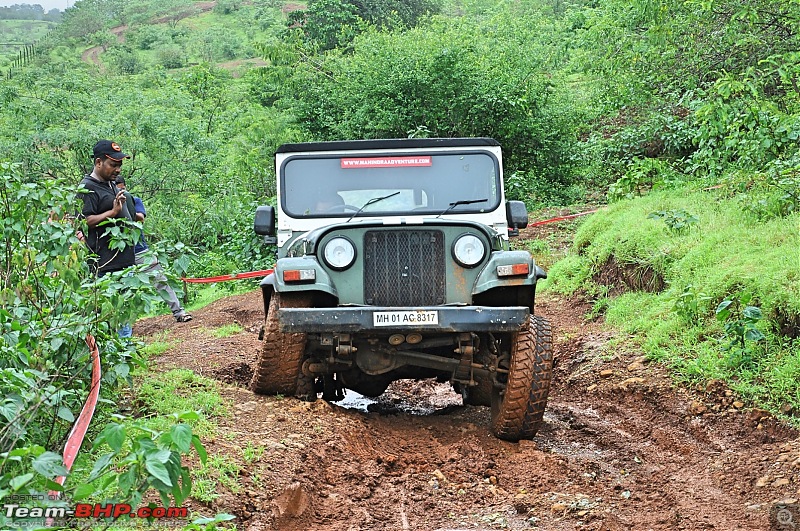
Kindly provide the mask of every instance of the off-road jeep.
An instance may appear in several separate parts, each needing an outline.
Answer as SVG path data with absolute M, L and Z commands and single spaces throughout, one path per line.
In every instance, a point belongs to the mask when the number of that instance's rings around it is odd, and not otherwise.
M 527 225 L 528 215 L 523 202 L 505 201 L 500 144 L 488 138 L 369 140 L 284 144 L 276 152 L 277 206 L 257 207 L 254 231 L 277 244 L 278 258 L 273 272 L 261 282 L 266 318 L 262 332 L 263 346 L 250 386 L 255 393 L 292 395 L 309 400 L 342 400 L 347 388 L 369 397 L 379 397 L 394 380 L 435 378 L 450 382 L 466 404 L 491 406 L 491 432 L 500 439 L 515 440 L 534 437 L 543 417 L 552 373 L 552 344 L 550 323 L 533 313 L 536 281 L 547 276 L 527 251 L 509 249 L 509 238 Z

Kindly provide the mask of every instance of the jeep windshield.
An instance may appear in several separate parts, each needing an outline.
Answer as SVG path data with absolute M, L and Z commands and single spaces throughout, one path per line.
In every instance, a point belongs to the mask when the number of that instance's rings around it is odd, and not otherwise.
M 462 152 L 452 153 L 363 154 L 299 155 L 286 158 L 280 169 L 281 206 L 288 215 L 297 218 L 332 217 L 350 217 L 358 211 L 358 218 L 391 215 L 432 215 L 492 212 L 499 206 L 501 198 L 498 161 L 490 152 Z M 380 201 L 365 206 L 372 198 L 390 196 Z

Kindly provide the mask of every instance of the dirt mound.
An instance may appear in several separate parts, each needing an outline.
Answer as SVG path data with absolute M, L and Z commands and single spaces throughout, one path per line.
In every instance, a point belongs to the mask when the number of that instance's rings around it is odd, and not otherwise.
M 584 302 L 539 294 L 537 312 L 553 322 L 556 367 L 545 424 L 533 441 L 503 442 L 489 435 L 489 408 L 465 406 L 448 385 L 432 382 L 396 382 L 379 401 L 344 400 L 345 407 L 324 402 L 304 403 L 291 398 L 256 396 L 246 388 L 261 343 L 257 337 L 264 315 L 259 291 L 223 299 L 196 313 L 191 323 L 177 323 L 168 315 L 139 321 L 133 330 L 141 337 L 165 332 L 176 346 L 157 359 L 158 368 L 184 367 L 220 381 L 224 396 L 231 402 L 231 417 L 219 419 L 223 430 L 217 438 L 204 441 L 210 455 L 223 455 L 238 466 L 235 481 L 217 484 L 217 498 L 210 502 L 190 501 L 190 507 L 206 515 L 222 511 L 237 515 L 237 528 L 248 530 L 361 530 L 510 529 L 669 530 L 678 529 L 761 530 L 769 528 L 770 511 L 777 501 L 797 501 L 800 446 L 796 433 L 760 411 L 748 410 L 719 382 L 693 390 L 675 389 L 665 369 L 644 359 L 639 352 L 621 350 L 615 332 L 584 318 L 591 308 Z M 245 331 L 223 339 L 215 338 L 208 330 L 233 322 L 241 324 Z

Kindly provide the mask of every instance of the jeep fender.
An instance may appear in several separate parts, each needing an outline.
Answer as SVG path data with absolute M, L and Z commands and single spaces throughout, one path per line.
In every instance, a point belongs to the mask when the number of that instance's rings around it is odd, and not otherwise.
M 501 251 L 492 253 L 488 262 L 481 272 L 476 281 L 472 292 L 473 296 L 486 292 L 494 288 L 520 286 L 535 286 L 538 279 L 548 277 L 543 269 L 536 265 L 530 253 L 526 251 Z M 529 272 L 526 276 L 504 277 L 498 277 L 497 272 L 498 266 L 521 264 L 529 263 Z
M 338 293 L 328 274 L 320 265 L 316 258 L 312 256 L 305 256 L 301 257 L 288 257 L 279 259 L 274 269 L 274 273 L 267 275 L 260 283 L 264 300 L 265 316 L 269 306 L 270 298 L 274 292 L 285 293 L 297 293 L 317 291 L 328 294 L 338 299 Z M 283 282 L 284 273 L 288 270 L 314 270 L 315 279 L 311 281 Z

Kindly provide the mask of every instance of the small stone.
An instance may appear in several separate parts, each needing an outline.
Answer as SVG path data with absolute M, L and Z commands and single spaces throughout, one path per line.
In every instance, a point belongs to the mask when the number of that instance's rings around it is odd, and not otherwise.
M 234 407 L 239 411 L 244 412 L 251 412 L 255 411 L 258 405 L 256 401 L 250 401 L 243 403 Z
M 707 411 L 707 407 L 701 402 L 697 400 L 693 400 L 690 404 L 688 409 L 690 414 L 695 415 L 701 415 Z
M 599 372 L 600 377 L 605 378 L 611 377 L 613 374 L 613 370 L 609 369 L 604 369 Z
M 556 513 L 564 513 L 566 512 L 568 508 L 566 504 L 562 503 L 558 502 L 560 503 L 554 503 L 551 507 L 551 512 Z
M 631 372 L 643 369 L 646 361 L 646 356 L 639 356 L 631 363 L 627 366 L 627 370 Z
M 597 389 L 597 384 L 593 384 L 589 386 L 586 389 L 587 392 L 591 392 Z
M 770 478 L 768 476 L 765 476 L 758 478 L 755 484 L 755 487 L 760 488 L 762 488 L 766 486 L 770 482 Z
M 744 403 L 740 401 L 734 401 L 732 405 L 733 405 L 734 408 L 739 409 L 743 408 L 744 407 Z
M 646 381 L 644 378 L 638 377 L 633 377 L 627 379 L 620 383 L 620 387 L 627 390 L 628 386 L 642 384 Z
M 780 487 L 785 486 L 790 484 L 790 480 L 787 478 L 777 478 L 772 484 L 773 487 Z

